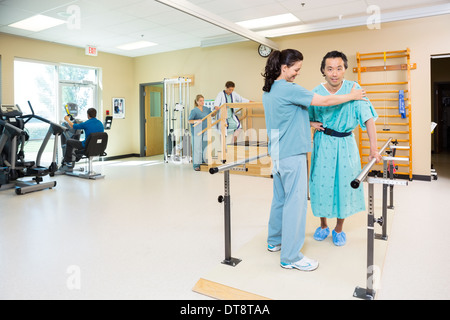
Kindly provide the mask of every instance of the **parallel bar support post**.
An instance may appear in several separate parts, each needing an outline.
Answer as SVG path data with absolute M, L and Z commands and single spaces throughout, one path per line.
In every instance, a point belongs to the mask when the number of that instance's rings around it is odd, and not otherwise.
M 389 188 L 390 193 L 389 200 L 389 204 L 388 209 L 394 209 L 393 198 L 394 198 L 394 194 L 393 189 L 394 191 L 394 185 L 390 185 Z M 392 181 L 394 178 L 394 172 L 395 168 L 393 160 L 389 162 L 389 177 Z M 392 148 L 392 157 L 396 158 L 395 157 L 397 148 Z
M 235 267 L 242 260 L 235 258 L 231 258 L 231 208 L 230 185 L 230 175 L 229 170 L 225 170 L 224 173 L 224 215 L 225 237 L 225 258 L 221 263 Z
M 374 257 L 374 241 L 375 237 L 374 230 L 374 224 L 375 220 L 374 215 L 374 187 L 372 183 L 368 183 L 368 225 L 367 229 L 368 233 L 367 240 L 367 277 L 366 288 L 356 287 L 353 296 L 361 299 L 368 300 L 373 300 L 375 296 L 375 290 L 373 289 Z
M 387 208 L 388 188 L 388 184 L 383 184 L 383 188 L 382 209 L 382 234 L 379 238 L 379 239 L 386 240 L 388 239 L 387 232 L 387 218 L 388 220 L 387 213 Z M 388 178 L 387 172 L 388 170 L 388 161 L 384 159 L 383 164 L 383 178 L 386 179 Z
M 235 258 L 231 257 L 231 207 L 230 184 L 230 175 L 229 170 L 239 165 L 245 165 L 245 164 L 256 160 L 263 157 L 268 156 L 268 154 L 262 154 L 255 157 L 241 160 L 231 163 L 222 165 L 218 167 L 213 167 L 209 169 L 210 174 L 215 174 L 219 172 L 224 172 L 224 195 L 219 197 L 219 201 L 220 203 L 224 202 L 224 214 L 225 236 L 225 258 L 221 263 L 235 267 L 242 260 Z

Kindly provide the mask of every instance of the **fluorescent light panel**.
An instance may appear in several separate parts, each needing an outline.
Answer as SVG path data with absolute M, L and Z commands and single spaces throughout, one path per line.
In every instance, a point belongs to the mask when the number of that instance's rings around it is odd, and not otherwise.
M 239 22 L 237 22 L 237 24 L 248 29 L 255 29 L 266 28 L 281 25 L 300 21 L 297 17 L 290 13 L 286 14 L 285 14 L 255 19 Z
M 157 44 L 152 42 L 146 41 L 137 41 L 139 42 L 135 42 L 122 45 L 117 47 L 118 48 L 124 50 L 134 50 L 143 48 L 157 45 Z
M 35 32 L 41 31 L 47 29 L 66 23 L 66 21 L 46 16 L 42 15 L 35 15 L 35 16 L 25 19 L 9 25 L 11 27 L 22 29 Z

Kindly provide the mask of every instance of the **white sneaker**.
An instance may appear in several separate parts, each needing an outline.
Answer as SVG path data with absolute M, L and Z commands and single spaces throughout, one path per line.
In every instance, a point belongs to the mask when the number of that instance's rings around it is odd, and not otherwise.
M 274 245 L 276 246 L 268 244 L 268 251 L 272 252 L 276 252 L 281 250 L 281 245 Z
M 290 263 L 285 263 L 281 262 L 281 267 L 288 269 L 295 269 L 293 268 L 303 271 L 312 271 L 318 268 L 319 263 L 316 260 L 310 259 L 305 256 L 302 259 L 294 263 L 288 264 Z

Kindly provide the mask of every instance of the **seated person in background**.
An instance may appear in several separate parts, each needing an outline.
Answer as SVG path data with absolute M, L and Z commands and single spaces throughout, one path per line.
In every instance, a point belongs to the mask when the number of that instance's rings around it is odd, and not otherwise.
M 66 142 L 66 147 L 63 161 L 63 165 L 69 168 L 73 168 L 75 160 L 73 156 L 74 151 L 85 148 L 86 141 L 91 133 L 100 132 L 104 132 L 104 127 L 102 122 L 96 118 L 97 112 L 95 108 L 89 108 L 87 111 L 88 120 L 78 124 L 75 124 L 71 121 L 69 116 L 67 114 L 64 118 L 71 128 L 78 130 L 84 130 L 85 134 L 85 140 L 83 141 L 78 140 L 74 139 L 68 139 Z

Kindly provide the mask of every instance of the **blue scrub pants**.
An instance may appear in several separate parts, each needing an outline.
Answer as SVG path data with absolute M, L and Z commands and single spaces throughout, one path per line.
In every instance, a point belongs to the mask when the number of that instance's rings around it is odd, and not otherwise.
M 207 134 L 206 132 L 201 135 L 202 136 L 197 136 L 196 132 L 195 131 L 201 132 L 201 126 L 196 126 L 192 132 L 192 149 L 193 167 L 194 169 L 201 166 L 199 165 L 206 162 L 206 157 L 204 157 L 204 153 L 207 147 L 208 142 L 207 139 Z M 196 129 L 199 128 L 199 130 Z
M 274 160 L 273 165 L 273 197 L 268 227 L 268 244 L 273 245 L 281 245 L 281 249 L 280 262 L 287 263 L 294 263 L 302 259 L 303 255 L 300 251 L 304 245 L 305 236 L 307 205 L 307 154 L 301 154 L 280 160 Z

